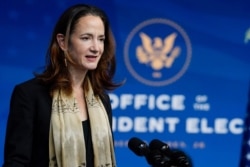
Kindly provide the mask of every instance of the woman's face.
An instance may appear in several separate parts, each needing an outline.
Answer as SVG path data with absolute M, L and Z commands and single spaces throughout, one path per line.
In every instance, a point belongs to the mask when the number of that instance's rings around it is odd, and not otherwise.
M 91 70 L 96 69 L 96 68 L 104 50 L 104 45 L 105 35 L 104 25 L 100 17 L 91 15 L 87 15 L 79 19 L 78 23 L 75 26 L 75 28 L 70 37 L 69 54 L 74 62 L 77 64 L 73 66 L 78 70 Z

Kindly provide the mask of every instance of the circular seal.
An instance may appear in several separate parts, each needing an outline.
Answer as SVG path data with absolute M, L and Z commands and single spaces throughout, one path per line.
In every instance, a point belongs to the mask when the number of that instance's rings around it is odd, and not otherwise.
M 192 52 L 190 39 L 184 30 L 179 25 L 172 21 L 166 19 L 156 18 L 145 21 L 141 23 L 132 30 L 128 36 L 125 42 L 124 51 L 124 58 L 125 64 L 128 70 L 135 79 L 144 84 L 151 86 L 165 86 L 174 82 L 184 75 L 191 61 L 191 56 Z

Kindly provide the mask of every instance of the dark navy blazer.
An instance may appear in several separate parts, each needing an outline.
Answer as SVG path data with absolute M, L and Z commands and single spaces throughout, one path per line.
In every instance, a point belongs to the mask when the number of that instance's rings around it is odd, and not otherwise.
M 7 124 L 5 144 L 4 157 L 4 162 L 3 167 L 49 167 L 49 133 L 50 125 L 51 109 L 52 99 L 49 93 L 49 87 L 42 84 L 42 82 L 37 79 L 32 79 L 16 86 L 13 91 L 11 99 L 9 116 Z M 108 114 L 110 125 L 112 128 L 112 113 L 109 96 L 105 93 L 105 98 L 101 98 L 104 105 Z

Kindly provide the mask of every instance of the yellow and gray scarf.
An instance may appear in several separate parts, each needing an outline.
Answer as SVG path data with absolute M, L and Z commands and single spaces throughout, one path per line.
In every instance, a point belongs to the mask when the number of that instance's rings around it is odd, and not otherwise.
M 49 167 L 86 167 L 86 153 L 84 137 L 82 123 L 80 119 L 78 114 L 80 112 L 74 97 L 65 95 L 63 92 L 58 90 L 54 92 L 53 96 L 52 109 L 50 130 L 49 139 Z M 90 83 L 88 79 L 89 91 L 85 95 L 90 123 L 92 138 L 94 154 L 94 167 L 100 167 L 105 166 L 114 167 L 116 166 L 114 150 L 112 135 L 107 114 L 103 105 L 99 97 L 94 96 L 92 88 Z

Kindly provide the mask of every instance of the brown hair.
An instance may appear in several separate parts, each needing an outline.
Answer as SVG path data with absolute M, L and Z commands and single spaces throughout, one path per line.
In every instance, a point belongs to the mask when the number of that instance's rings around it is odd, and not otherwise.
M 43 73 L 36 75 L 37 77 L 41 79 L 46 83 L 50 84 L 52 92 L 57 89 L 61 89 L 70 94 L 72 91 L 70 76 L 66 66 L 65 65 L 65 58 L 70 61 L 71 61 L 70 57 L 66 54 L 66 56 L 64 52 L 59 46 L 56 37 L 58 33 L 63 34 L 68 46 L 69 44 L 69 38 L 74 30 L 77 23 L 80 18 L 87 15 L 91 15 L 100 17 L 103 22 L 105 30 L 104 52 L 103 53 L 96 69 L 94 70 L 88 71 L 87 75 L 89 78 L 93 88 L 94 94 L 102 95 L 104 90 L 112 90 L 121 85 L 117 84 L 112 81 L 115 71 L 116 67 L 115 56 L 115 44 L 113 35 L 109 25 L 108 19 L 105 13 L 100 9 L 96 7 L 82 4 L 78 4 L 71 7 L 66 10 L 61 16 L 56 24 L 53 32 L 51 41 L 47 52 L 46 61 L 46 67 Z M 83 87 L 86 91 L 88 85 L 84 82 Z

